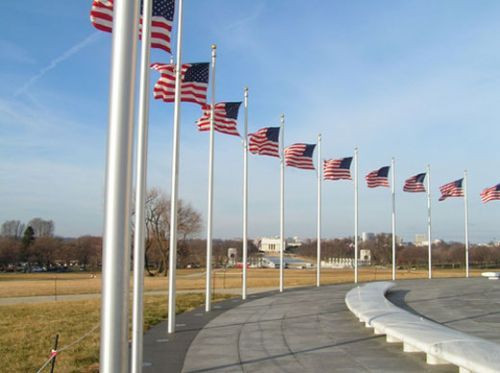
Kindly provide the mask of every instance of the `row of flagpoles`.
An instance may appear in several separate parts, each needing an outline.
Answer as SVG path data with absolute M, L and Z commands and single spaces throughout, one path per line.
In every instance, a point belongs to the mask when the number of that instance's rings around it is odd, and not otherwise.
M 354 162 L 354 281 L 358 283 L 358 148 L 352 157 L 322 160 L 321 155 L 321 134 L 315 144 L 296 143 L 284 148 L 284 134 L 285 116 L 281 115 L 280 126 L 263 128 L 248 135 L 248 89 L 243 90 L 244 128 L 242 137 L 237 130 L 238 111 L 242 102 L 215 102 L 216 45 L 212 45 L 211 63 L 196 63 L 182 64 L 182 40 L 183 0 L 160 0 L 143 0 L 140 21 L 138 1 L 127 2 L 108 0 L 92 0 L 91 23 L 100 30 L 113 33 L 108 152 L 107 162 L 103 270 L 103 290 L 100 369 L 104 372 L 125 371 L 127 366 L 127 356 L 128 252 L 131 189 L 134 104 L 134 90 L 137 36 L 139 31 L 142 39 L 139 88 L 137 145 L 134 253 L 132 350 L 132 372 L 142 372 L 142 358 L 145 221 L 149 104 L 150 67 L 159 72 L 160 77 L 154 88 L 154 98 L 174 104 L 171 193 L 168 301 L 168 333 L 175 333 L 177 225 L 181 102 L 189 102 L 201 105 L 202 116 L 197 123 L 199 131 L 209 131 L 209 143 L 205 310 L 211 311 L 212 244 L 215 131 L 241 137 L 243 146 L 243 240 L 242 299 L 247 298 L 248 187 L 248 153 L 280 158 L 280 246 L 279 291 L 284 291 L 285 214 L 284 209 L 285 181 L 285 166 L 314 171 L 313 154 L 317 152 L 317 236 L 316 287 L 321 285 L 321 200 L 323 180 L 351 180 L 350 165 Z M 392 209 L 392 278 L 396 279 L 396 215 L 395 162 L 393 158 L 391 164 L 369 173 L 366 177 L 368 188 L 391 187 Z M 428 211 L 428 252 L 429 278 L 432 278 L 431 247 L 431 220 L 430 165 L 425 173 L 416 175 L 406 180 L 403 190 L 407 192 L 426 192 Z M 469 276 L 468 249 L 467 174 L 463 178 L 440 187 L 443 200 L 448 197 L 464 197 L 465 221 L 466 276 Z M 175 10 L 177 9 L 177 43 L 175 64 L 150 63 L 150 48 L 158 48 L 171 53 L 170 38 Z M 484 202 L 500 198 L 500 184 L 482 191 L 481 196 Z M 206 104 L 210 80 L 211 102 Z M 387 177 L 391 170 L 391 183 Z

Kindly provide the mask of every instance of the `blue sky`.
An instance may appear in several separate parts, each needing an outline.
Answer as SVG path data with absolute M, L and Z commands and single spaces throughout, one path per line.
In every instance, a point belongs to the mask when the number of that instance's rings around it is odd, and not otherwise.
M 436 238 L 463 240 L 463 200 L 457 198 L 438 203 L 438 186 L 461 177 L 465 168 L 469 170 L 470 210 L 470 236 L 473 243 L 499 239 L 500 206 L 495 201 L 483 206 L 478 195 L 483 188 L 500 182 L 498 142 L 500 135 L 500 2 L 493 0 L 403 1 L 185 0 L 184 62 L 209 61 L 211 42 L 218 45 L 217 76 L 217 101 L 240 101 L 244 85 L 250 86 L 250 130 L 279 123 L 280 112 L 286 115 L 286 143 L 314 142 L 318 133 L 322 133 L 324 158 L 349 156 L 356 145 L 360 150 L 360 177 L 374 169 L 389 164 L 392 156 L 396 157 L 398 233 L 409 240 L 426 229 L 426 195 L 401 192 L 405 178 L 423 171 L 428 162 L 432 166 L 433 227 Z M 3 30 L 0 41 L 0 221 L 18 219 L 25 221 L 37 216 L 55 220 L 58 235 L 101 234 L 109 88 L 110 34 L 95 31 L 89 23 L 90 0 L 2 1 L 0 17 Z M 216 134 L 214 237 L 241 237 L 241 202 L 242 160 L 240 140 Z M 180 196 L 206 215 L 208 135 L 197 132 L 194 122 L 201 112 L 196 104 L 182 104 Z M 275 158 L 250 156 L 250 236 L 273 235 L 279 233 L 279 164 Z M 316 226 L 316 174 L 310 171 L 286 169 L 286 234 L 314 238 Z M 151 101 L 149 172 L 148 184 L 169 191 L 173 105 Z M 353 228 L 353 194 L 351 182 L 329 182 L 323 186 L 323 237 L 351 236 Z M 390 190 L 384 189 L 367 190 L 363 183 L 360 192 L 360 231 L 390 232 Z M 169 55 L 154 49 L 151 62 L 168 62 Z M 152 84 L 158 75 L 152 72 Z

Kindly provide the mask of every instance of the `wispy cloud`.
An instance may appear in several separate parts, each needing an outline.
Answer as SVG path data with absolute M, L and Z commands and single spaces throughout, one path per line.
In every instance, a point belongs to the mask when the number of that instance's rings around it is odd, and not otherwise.
M 241 28 L 245 26 L 260 17 L 263 12 L 265 9 L 265 5 L 264 3 L 260 3 L 249 15 L 243 18 L 239 19 L 232 23 L 226 26 L 226 31 L 233 31 Z
M 28 51 L 18 45 L 6 40 L 0 40 L 0 60 L 5 60 L 12 61 L 16 63 L 33 64 L 37 61 L 30 55 Z
M 36 82 L 46 74 L 55 68 L 61 63 L 68 59 L 81 50 L 94 42 L 101 36 L 101 32 L 95 32 L 84 39 L 51 61 L 50 64 L 40 70 L 37 74 L 32 77 L 22 86 L 15 92 L 14 96 L 16 97 L 24 93 Z

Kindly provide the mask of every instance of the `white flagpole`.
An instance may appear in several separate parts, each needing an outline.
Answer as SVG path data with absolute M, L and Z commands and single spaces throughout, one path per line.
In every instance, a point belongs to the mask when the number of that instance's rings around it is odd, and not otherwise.
M 430 165 L 428 165 L 427 168 L 427 193 L 428 215 L 428 278 L 432 280 L 432 252 L 431 231 L 431 194 L 430 190 L 431 186 L 431 182 Z
M 316 286 L 319 287 L 320 285 L 321 258 L 321 190 L 322 174 L 321 151 L 321 135 L 319 133 L 317 141 L 317 168 L 318 166 L 317 175 L 318 179 L 317 180 L 317 265 L 316 282 Z
M 395 160 L 396 159 L 392 158 L 391 166 L 392 174 L 391 172 L 392 178 L 392 280 L 394 281 L 396 278 L 396 218 L 395 195 Z
M 243 149 L 243 161 L 244 165 L 243 184 L 243 241 L 242 245 L 243 259 L 243 265 L 242 272 L 243 277 L 242 282 L 242 299 L 245 300 L 247 296 L 247 272 L 248 230 L 248 159 L 248 88 L 244 88 L 244 126 Z
M 208 185 L 208 200 L 207 223 L 206 261 L 206 286 L 205 307 L 205 311 L 208 312 L 211 310 L 211 298 L 212 286 L 211 282 L 212 272 L 212 238 L 213 216 L 213 196 L 214 162 L 214 122 L 215 100 L 215 74 L 216 52 L 216 45 L 212 43 L 211 83 L 211 98 L 210 131 L 209 135 L 210 139 L 209 150 L 209 162 Z
M 112 49 L 110 80 L 108 131 L 105 183 L 105 198 L 103 246 L 100 351 L 100 372 L 126 372 L 129 366 L 128 323 L 130 264 L 130 221 L 132 178 L 132 151 L 134 136 L 134 123 L 136 56 L 138 33 L 138 1 L 121 1 L 115 3 L 113 18 Z
M 171 222 L 170 228 L 168 289 L 168 333 L 175 333 L 176 293 L 176 268 L 178 213 L 178 187 L 180 135 L 181 97 L 182 46 L 183 0 L 178 0 L 177 9 L 178 9 L 177 42 L 175 76 L 174 116 L 173 134 L 171 185 L 171 208 L 170 212 Z
M 468 226 L 468 191 L 467 178 L 468 174 L 466 169 L 464 172 L 464 204 L 465 226 L 465 250 L 466 272 L 466 278 L 470 277 L 469 276 L 469 247 Z
M 152 0 L 144 0 L 143 5 L 143 18 L 140 77 L 138 125 L 136 180 L 135 223 L 134 248 L 133 295 L 132 340 L 131 373 L 141 373 L 143 361 L 143 311 L 145 236 L 145 203 L 147 191 L 147 163 L 148 141 L 149 101 L 150 66 L 150 40 L 151 36 Z
M 284 218 L 284 186 L 285 170 L 284 147 L 284 128 L 285 120 L 284 114 L 281 114 L 280 133 L 280 151 L 281 157 L 280 180 L 280 241 L 281 245 L 280 252 L 280 277 L 279 288 L 280 292 L 284 292 L 284 250 L 286 249 L 285 245 Z
M 354 151 L 354 209 L 355 216 L 354 239 L 355 249 L 354 262 L 355 260 L 354 267 L 354 282 L 357 283 L 358 281 L 358 148 L 356 147 Z

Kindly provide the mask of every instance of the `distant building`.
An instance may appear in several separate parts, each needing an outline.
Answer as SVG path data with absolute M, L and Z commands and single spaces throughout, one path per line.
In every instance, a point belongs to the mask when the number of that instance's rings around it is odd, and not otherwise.
M 399 245 L 403 245 L 404 243 L 404 241 L 402 237 L 397 235 L 396 236 L 396 243 Z
M 280 267 L 280 258 L 275 256 L 265 256 L 264 255 L 257 257 L 249 258 L 250 266 L 252 268 L 269 268 L 276 269 Z M 284 264 L 285 268 L 294 269 L 300 269 L 313 268 L 313 263 L 297 258 L 284 257 Z
M 416 234 L 415 237 L 415 246 L 419 247 L 423 247 L 428 246 L 428 239 L 426 234 Z M 439 239 L 434 239 L 432 242 L 432 244 L 438 244 L 443 243 L 443 240 Z
M 377 237 L 376 236 L 374 233 L 368 232 L 362 232 L 362 237 L 361 235 L 362 241 L 362 242 L 366 242 L 372 240 L 373 240 Z
M 377 237 L 378 236 L 374 233 L 368 232 L 362 232 L 361 237 L 361 241 L 363 242 L 367 242 L 375 240 Z M 403 238 L 397 235 L 396 236 L 396 243 L 400 245 L 403 243 Z M 383 233 L 383 234 L 392 236 L 392 233 Z
M 237 249 L 235 248 L 228 248 L 227 256 L 228 258 L 228 266 L 235 266 L 237 262 Z
M 415 246 L 419 247 L 428 246 L 428 242 L 427 235 L 425 234 L 416 234 L 415 236 L 415 240 L 414 242 Z
M 371 263 L 371 250 L 361 249 L 359 253 L 358 264 L 361 263 L 364 265 L 370 265 Z
M 263 237 L 260 242 L 259 246 L 259 250 L 264 252 L 267 253 L 279 253 L 281 250 L 281 242 L 280 238 L 273 238 Z M 285 242 L 285 248 L 286 246 L 286 240 Z
M 286 242 L 287 244 L 287 248 L 290 247 L 296 248 L 302 246 L 302 242 L 298 236 L 294 236 L 293 238 L 288 238 Z
M 337 269 L 350 268 L 354 268 L 354 264 L 355 262 L 354 258 L 329 258 L 329 259 L 321 261 L 321 268 L 333 268 Z M 371 265 L 371 251 L 362 249 L 359 254 L 358 261 L 358 266 L 367 266 Z

